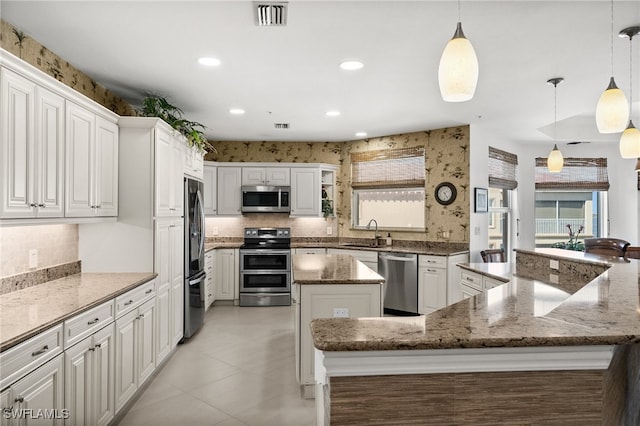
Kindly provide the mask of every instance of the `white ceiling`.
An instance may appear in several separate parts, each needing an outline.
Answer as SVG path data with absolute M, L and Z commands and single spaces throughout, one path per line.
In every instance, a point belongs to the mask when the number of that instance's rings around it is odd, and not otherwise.
M 158 92 L 183 109 L 187 118 L 205 124 L 210 140 L 337 141 L 358 139 L 354 132 L 365 131 L 371 137 L 467 124 L 479 125 L 498 138 L 516 142 L 552 142 L 554 113 L 554 90 L 545 80 L 560 76 L 566 81 L 557 87 L 557 139 L 567 141 L 618 141 L 619 135 L 599 135 L 595 125 L 595 106 L 610 77 L 611 2 L 604 0 L 578 1 L 463 1 L 460 6 L 463 30 L 476 49 L 481 73 L 474 99 L 463 103 L 446 103 L 440 97 L 436 73 L 441 52 L 455 30 L 457 7 L 456 1 L 320 1 L 290 0 L 287 27 L 255 27 L 251 1 L 1 1 L 0 13 L 3 18 L 136 106 L 146 92 Z M 629 95 L 629 40 L 617 37 L 618 30 L 640 24 L 640 0 L 614 1 L 614 75 L 619 86 Z M 634 70 L 634 117 L 640 126 L 640 37 L 633 42 Z M 360 59 L 365 65 L 362 70 L 347 72 L 337 66 L 344 59 Z M 199 56 L 215 56 L 223 62 L 218 68 L 206 68 L 195 62 Z M 227 110 L 236 107 L 245 109 L 246 115 L 233 117 Z M 329 109 L 341 110 L 342 116 L 330 118 L 324 115 Z M 288 130 L 274 129 L 275 122 L 291 123 Z

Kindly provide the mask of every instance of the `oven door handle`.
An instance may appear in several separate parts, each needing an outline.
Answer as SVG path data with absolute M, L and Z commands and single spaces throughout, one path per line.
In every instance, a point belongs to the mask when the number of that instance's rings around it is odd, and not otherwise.
M 265 254 L 270 255 L 276 254 L 277 255 L 283 254 L 288 255 L 291 253 L 291 249 L 275 249 L 261 248 L 259 249 L 240 249 L 240 253 L 243 254 L 257 254 L 261 255 Z

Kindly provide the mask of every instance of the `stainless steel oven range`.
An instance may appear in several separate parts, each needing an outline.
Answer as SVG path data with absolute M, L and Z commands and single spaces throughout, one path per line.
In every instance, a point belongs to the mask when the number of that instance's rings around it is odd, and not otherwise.
M 240 306 L 287 306 L 291 304 L 291 269 L 290 228 L 245 228 L 244 237 L 244 243 L 240 249 Z

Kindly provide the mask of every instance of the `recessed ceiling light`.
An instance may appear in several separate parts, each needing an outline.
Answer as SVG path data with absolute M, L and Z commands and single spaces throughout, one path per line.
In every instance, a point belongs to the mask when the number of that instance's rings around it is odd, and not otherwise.
M 340 111 L 332 110 L 333 111 L 328 111 L 326 112 L 326 116 L 332 117 L 339 116 L 341 114 Z
M 353 60 L 348 60 L 350 61 L 344 61 L 340 64 L 340 68 L 341 68 L 345 70 L 357 70 L 363 68 L 364 64 L 362 62 Z
M 231 108 L 229 111 L 230 114 L 239 115 L 241 115 L 245 113 L 245 110 L 238 108 Z
M 198 63 L 205 66 L 212 66 L 210 67 L 217 66 L 218 66 L 222 63 L 219 59 L 211 57 L 202 57 L 198 59 Z
M 358 137 L 363 137 L 367 136 L 367 133 L 365 132 L 359 132 L 355 133 L 355 136 Z

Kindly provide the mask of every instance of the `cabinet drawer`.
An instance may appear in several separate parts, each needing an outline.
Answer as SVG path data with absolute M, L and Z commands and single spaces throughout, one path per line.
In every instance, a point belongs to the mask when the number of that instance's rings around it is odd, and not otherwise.
M 437 256 L 419 255 L 419 267 L 444 268 L 448 267 L 447 266 L 447 256 Z
M 155 280 L 152 280 L 124 294 L 117 297 L 115 303 L 116 317 L 119 317 L 137 307 L 147 300 L 155 296 Z
M 0 364 L 2 367 L 2 372 L 0 378 L 0 389 L 7 387 L 20 378 L 63 352 L 63 325 L 59 324 L 4 352 L 0 353 Z
M 481 291 L 483 288 L 483 283 L 482 276 L 477 274 L 469 273 L 471 272 L 461 271 L 461 284 L 463 284 Z
M 506 283 L 500 280 L 488 277 L 485 276 L 483 280 L 484 285 L 483 286 L 484 289 L 490 289 Z
M 104 326 L 114 321 L 114 302 L 112 300 L 76 316 L 64 322 L 64 345 L 65 349 L 78 342 Z

